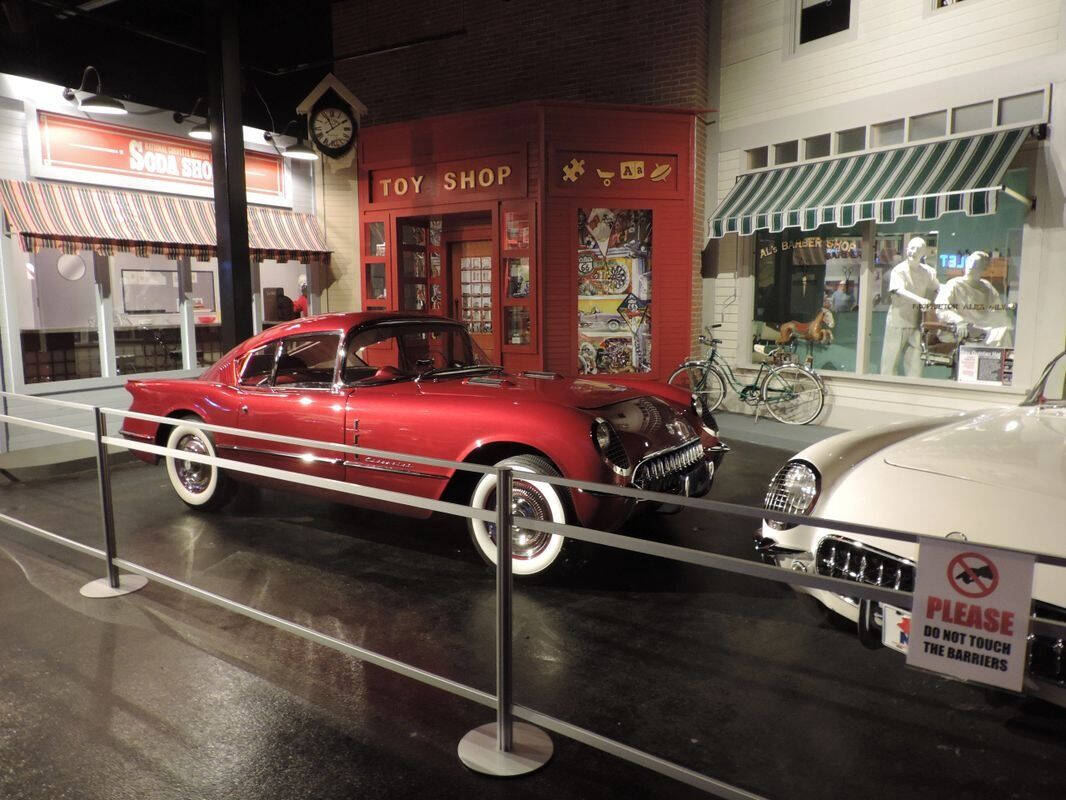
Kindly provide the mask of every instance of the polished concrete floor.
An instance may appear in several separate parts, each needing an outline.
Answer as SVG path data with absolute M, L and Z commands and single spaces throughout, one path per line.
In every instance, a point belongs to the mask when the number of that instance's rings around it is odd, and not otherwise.
M 555 759 L 537 774 L 508 782 L 467 772 L 454 754 L 461 735 L 492 718 L 491 710 L 411 681 L 155 584 L 119 600 L 85 600 L 78 587 L 101 574 L 101 563 L 3 526 L 0 531 L 0 798 L 11 800 L 181 799 L 488 797 L 704 797 L 698 791 L 555 735 Z M 1032 702 L 989 704 L 981 690 L 907 669 L 891 651 L 865 651 L 851 634 L 829 626 L 780 585 L 594 546 L 587 567 L 563 579 L 519 588 L 515 603 L 516 701 L 770 798 L 1062 798 L 1066 713 Z M 160 468 L 127 462 L 113 471 L 120 557 L 489 692 L 493 691 L 493 579 L 472 553 L 461 524 L 445 519 L 419 523 L 269 491 L 247 490 L 222 514 L 191 513 L 174 497 Z M 92 473 L 33 479 L 0 487 L 0 510 L 77 540 L 98 546 L 97 488 Z M 635 518 L 631 533 L 749 558 L 751 521 L 686 512 Z M 733 441 L 734 448 L 720 472 L 715 497 L 759 504 L 768 477 L 788 452 Z

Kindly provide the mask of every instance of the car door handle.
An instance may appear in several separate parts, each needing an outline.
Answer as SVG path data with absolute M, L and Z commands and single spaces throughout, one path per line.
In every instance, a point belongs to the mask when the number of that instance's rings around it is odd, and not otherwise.
M 241 405 L 239 409 L 240 413 L 247 415 L 249 411 L 249 409 L 248 405 L 244 404 L 245 405 Z

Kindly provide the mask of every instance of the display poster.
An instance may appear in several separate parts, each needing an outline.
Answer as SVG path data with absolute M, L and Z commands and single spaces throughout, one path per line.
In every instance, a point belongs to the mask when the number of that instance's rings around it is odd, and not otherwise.
M 1001 385 L 1005 383 L 1005 377 L 1008 355 L 1012 356 L 1012 351 L 1003 348 L 974 345 L 961 345 L 958 350 L 958 382 L 994 385 Z
M 977 546 L 961 541 L 920 537 L 917 577 L 909 623 L 908 664 L 962 679 L 1021 692 L 1026 668 L 1027 640 L 1035 559 L 1034 555 Z
M 647 210 L 590 208 L 578 210 L 578 296 L 577 300 L 579 373 L 586 374 L 651 372 L 651 258 L 652 212 Z
M 167 186 L 169 191 L 202 196 L 213 196 L 213 169 L 210 143 L 73 117 L 38 111 L 41 167 L 72 173 L 55 176 L 79 180 L 79 173 L 89 173 L 93 182 L 131 188 L 130 179 L 147 180 Z M 245 175 L 247 191 L 259 201 L 282 201 L 287 197 L 284 165 L 280 155 L 245 151 Z

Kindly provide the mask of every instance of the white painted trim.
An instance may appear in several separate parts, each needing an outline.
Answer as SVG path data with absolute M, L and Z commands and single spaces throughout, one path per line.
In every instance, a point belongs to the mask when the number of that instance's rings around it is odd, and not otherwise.
M 192 280 L 191 259 L 187 257 L 177 259 L 178 282 L 181 289 L 179 300 L 180 328 L 182 363 L 182 368 L 188 371 L 197 367 L 197 352 L 195 314 L 194 304 L 192 300 Z
M 330 89 L 334 90 L 353 110 L 361 119 L 367 112 L 367 107 L 333 74 L 329 72 L 296 107 L 297 114 L 305 115 L 309 113 L 320 97 Z
M 111 257 L 93 252 L 94 282 L 94 291 L 96 304 L 98 339 L 98 348 L 102 378 L 114 378 L 117 373 L 114 331 L 114 306 L 113 297 L 114 287 L 111 283 Z
M 773 165 L 761 168 L 738 170 L 738 177 L 753 174 L 803 166 L 809 164 L 853 158 L 876 153 L 936 144 L 942 142 L 957 140 L 1028 127 L 1036 127 L 1046 122 L 1046 119 L 1003 125 L 997 125 L 987 128 L 914 141 L 907 141 L 901 144 L 894 144 L 843 153 L 833 152 L 828 156 L 812 159 L 805 159 L 785 165 Z M 835 152 L 838 131 L 830 133 L 833 149 Z M 907 116 L 906 126 L 909 137 L 910 116 L 921 116 L 921 114 Z M 867 141 L 869 141 L 869 130 L 875 123 L 871 123 L 867 126 Z M 761 145 L 750 149 L 759 149 L 765 145 Z M 952 107 L 947 110 L 951 111 L 956 107 Z

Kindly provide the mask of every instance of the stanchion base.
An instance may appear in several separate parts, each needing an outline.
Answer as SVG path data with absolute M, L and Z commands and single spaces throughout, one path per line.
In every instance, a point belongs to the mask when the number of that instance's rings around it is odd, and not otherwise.
M 470 769 L 485 774 L 502 777 L 512 777 L 530 773 L 538 769 L 549 761 L 553 753 L 553 741 L 542 729 L 523 722 L 513 722 L 513 749 L 506 753 L 497 749 L 497 723 L 488 723 L 470 731 L 462 738 L 458 746 L 459 759 Z
M 108 578 L 101 578 L 90 582 L 81 587 L 80 594 L 88 598 L 107 598 L 119 596 L 134 592 L 144 587 L 148 581 L 143 576 L 132 574 L 121 574 L 119 578 L 119 588 L 111 588 Z

